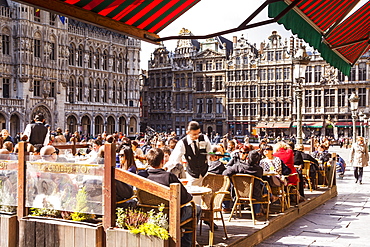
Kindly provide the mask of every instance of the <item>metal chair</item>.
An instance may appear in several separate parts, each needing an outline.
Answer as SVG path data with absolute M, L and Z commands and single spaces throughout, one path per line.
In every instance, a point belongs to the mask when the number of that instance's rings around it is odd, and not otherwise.
M 159 209 L 162 203 L 165 207 L 164 208 L 164 212 L 165 214 L 166 212 L 168 216 L 169 208 L 169 201 L 166 200 L 143 190 L 137 189 L 136 194 L 137 198 L 139 202 L 137 206 L 142 208 L 145 209 L 145 207 L 148 211 L 152 209 Z M 196 229 L 197 225 L 196 206 L 194 202 L 195 201 L 190 201 L 190 203 L 192 207 L 192 217 L 182 222 L 180 222 L 180 227 L 186 230 L 184 231 L 186 232 L 192 232 L 192 245 L 195 246 L 196 242 Z M 188 205 L 189 204 L 185 204 L 180 206 L 181 208 Z
M 226 240 L 228 238 L 226 228 L 223 217 L 222 210 L 222 203 L 225 195 L 230 193 L 228 190 L 230 186 L 230 179 L 226 176 L 210 173 L 208 173 L 204 178 L 202 186 L 212 189 L 212 193 L 210 194 L 202 195 L 202 205 L 201 203 L 202 211 L 200 221 L 200 236 L 202 231 L 202 221 L 206 221 L 210 222 L 209 242 L 209 246 L 213 246 L 214 228 L 214 220 L 222 220 L 223 227 Z M 215 217 L 219 212 L 220 217 Z
M 281 212 L 284 212 L 286 208 L 289 208 L 288 204 L 287 197 L 285 190 L 285 186 L 283 182 L 281 185 L 282 186 L 276 187 L 270 186 L 272 194 L 272 195 L 277 196 L 280 203 L 281 208 Z
M 296 205 L 299 204 L 299 200 L 300 196 L 299 191 L 299 182 L 297 182 L 297 184 L 288 183 L 288 185 L 286 187 L 286 191 L 288 206 L 289 207 L 291 206 L 290 197 L 292 195 L 294 195 L 296 198 Z M 291 176 L 298 176 L 298 173 L 293 173 L 286 176 L 285 177 L 287 178 Z
M 266 217 L 266 222 L 268 219 L 270 203 L 270 196 L 271 190 L 268 182 L 261 179 L 252 175 L 246 174 L 236 174 L 231 177 L 236 197 L 229 220 L 230 222 L 235 211 L 237 206 L 240 206 L 244 202 L 248 202 L 249 204 L 252 216 L 253 224 L 255 224 L 255 217 L 254 213 L 253 204 L 267 204 Z M 253 198 L 254 183 L 262 183 L 267 190 L 267 194 L 262 195 L 263 187 L 261 193 L 261 199 L 259 200 Z

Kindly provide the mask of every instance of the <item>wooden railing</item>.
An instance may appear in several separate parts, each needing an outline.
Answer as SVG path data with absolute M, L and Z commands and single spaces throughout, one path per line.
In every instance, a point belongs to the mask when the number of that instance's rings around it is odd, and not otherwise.
M 168 187 L 149 180 L 145 178 L 129 172 L 121 170 L 115 168 L 116 162 L 116 145 L 108 143 L 105 145 L 103 185 L 103 226 L 105 230 L 112 227 L 115 227 L 116 213 L 116 193 L 115 180 L 118 180 L 136 187 L 137 188 L 149 192 L 169 201 L 169 232 L 170 238 L 169 245 L 177 247 L 181 245 L 180 216 L 180 184 L 172 184 Z M 28 210 L 26 207 L 26 187 L 26 142 L 19 142 L 18 167 L 18 184 L 17 193 L 18 191 L 17 213 L 18 221 L 28 215 Z M 74 144 L 56 145 L 59 148 L 67 148 L 74 149 L 78 148 L 80 144 L 72 143 Z

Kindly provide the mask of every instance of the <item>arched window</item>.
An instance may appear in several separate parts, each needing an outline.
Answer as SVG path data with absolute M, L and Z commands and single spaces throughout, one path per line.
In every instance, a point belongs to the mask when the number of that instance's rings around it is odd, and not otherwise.
M 118 63 L 118 72 L 121 72 L 122 74 L 123 70 L 123 62 L 124 58 L 123 60 L 123 54 L 121 53 L 119 54 Z
M 35 33 L 34 44 L 34 57 L 40 58 L 41 56 L 41 37 L 40 33 L 36 32 L 38 33 Z
M 89 49 L 89 57 L 88 64 L 88 68 L 93 68 L 94 54 L 93 48 L 91 46 Z
M 100 49 L 98 49 L 95 54 L 95 69 L 100 69 Z
M 118 98 L 118 103 L 121 104 L 123 103 L 123 83 L 121 82 L 119 83 Z
M 84 46 L 80 45 L 79 44 L 78 51 L 77 66 L 82 67 L 83 65 L 83 47 Z
M 2 33 L 2 54 L 6 55 L 10 55 L 10 33 L 9 29 L 5 28 L 2 31 L 3 35 Z
M 101 69 L 105 70 L 108 70 L 108 51 L 106 50 L 104 50 L 103 55 L 103 63 L 102 67 L 104 67 Z
M 95 91 L 96 89 L 95 96 L 95 102 L 100 102 L 100 80 L 96 80 Z
M 56 60 L 56 55 L 57 57 L 56 52 L 56 44 L 55 39 L 53 39 L 50 44 L 50 52 L 49 56 L 50 60 Z
M 236 57 L 236 65 L 240 65 L 240 57 Z
M 70 103 L 74 103 L 75 99 L 75 79 L 74 77 L 70 77 L 68 91 L 68 97 L 67 101 Z
M 74 44 L 72 42 L 69 47 L 69 65 L 70 65 L 74 66 L 75 64 L 76 56 L 75 58 L 76 54 L 76 48 Z
M 83 101 L 83 79 L 80 77 L 78 81 L 78 97 L 77 95 L 78 101 Z
M 90 78 L 89 81 L 89 89 L 88 98 L 88 102 L 93 102 L 93 97 L 94 93 L 93 95 L 94 92 L 93 79 Z
M 117 68 L 117 57 L 116 53 L 114 53 L 112 59 L 112 71 L 115 72 L 116 72 Z
M 116 87 L 116 83 L 117 82 L 113 81 L 113 85 L 112 92 L 113 92 L 112 97 L 112 103 L 116 104 L 117 103 L 117 99 L 116 95 L 117 97 Z
M 108 99 L 108 83 L 105 79 L 103 89 L 103 102 L 107 103 Z

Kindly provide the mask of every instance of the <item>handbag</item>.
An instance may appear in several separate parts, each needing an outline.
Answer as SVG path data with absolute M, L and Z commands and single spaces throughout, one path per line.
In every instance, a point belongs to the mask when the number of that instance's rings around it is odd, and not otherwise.
M 270 176 L 269 181 L 270 186 L 273 187 L 280 187 L 282 184 L 281 179 L 280 181 L 279 177 L 275 176 Z

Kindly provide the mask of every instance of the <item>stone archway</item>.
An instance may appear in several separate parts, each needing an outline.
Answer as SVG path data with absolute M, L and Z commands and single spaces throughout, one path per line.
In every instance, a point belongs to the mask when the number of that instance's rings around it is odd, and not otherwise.
M 6 129 L 6 120 L 5 116 L 1 113 L 0 114 L 0 125 L 1 129 Z
M 20 127 L 20 119 L 18 115 L 17 114 L 13 114 L 12 116 L 11 114 L 10 123 L 10 129 L 9 131 L 11 136 L 15 137 L 17 133 L 20 133 L 21 132 Z
M 137 122 L 136 118 L 132 117 L 130 118 L 129 127 L 129 131 L 128 135 L 131 136 L 135 135 L 135 134 L 137 131 Z
M 46 106 L 42 105 L 37 107 L 32 111 L 30 122 L 31 121 L 35 118 L 36 115 L 41 114 L 44 116 L 45 120 L 45 124 L 49 124 L 51 127 L 51 129 L 54 129 L 52 118 L 50 111 Z
M 103 124 L 104 126 L 103 118 L 100 116 L 96 116 L 95 119 L 95 133 L 94 133 L 96 137 L 98 134 L 102 134 L 103 132 Z
M 117 131 L 124 133 L 122 134 L 126 134 L 126 119 L 124 117 L 120 117 L 119 120 L 119 130 Z
M 81 120 L 82 130 L 81 130 L 83 134 L 84 134 L 89 137 L 90 137 L 91 133 L 91 122 L 89 117 L 85 115 L 86 116 L 83 116 Z
M 109 116 L 107 120 L 107 134 L 113 134 L 115 131 L 115 119 L 111 116 Z
M 69 117 L 68 115 L 67 122 L 68 128 L 70 132 L 71 133 L 73 134 L 76 130 L 77 132 L 77 120 L 75 116 L 74 115 L 70 115 Z

